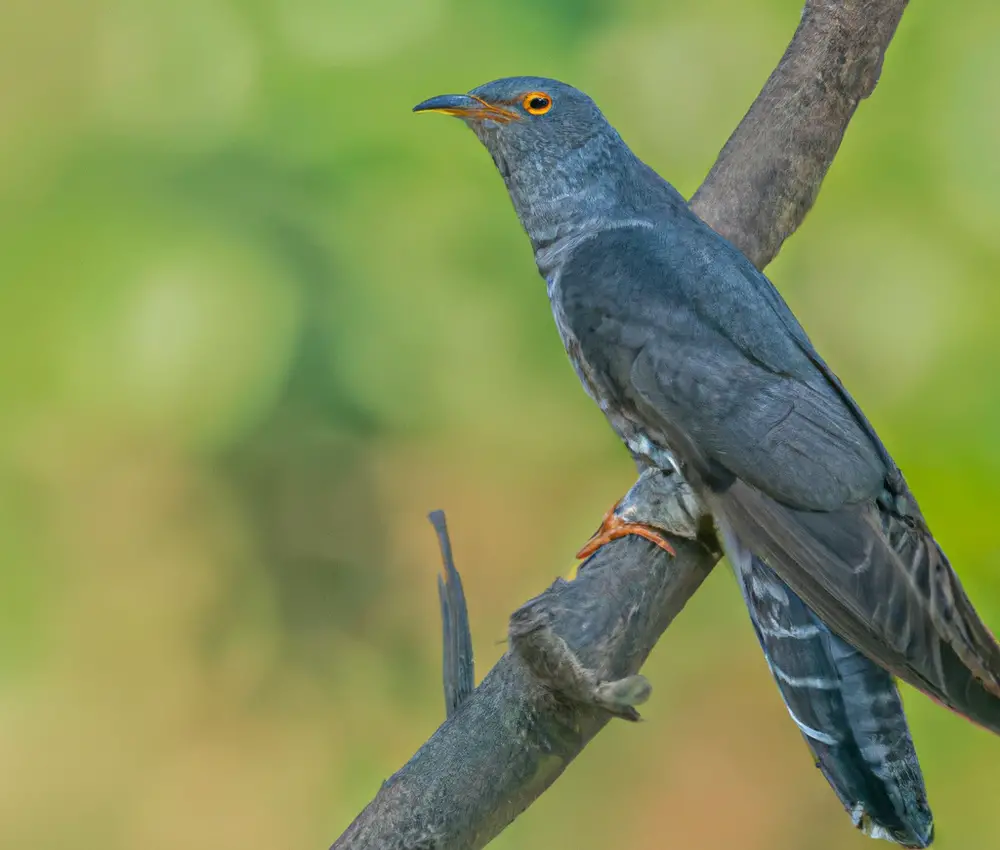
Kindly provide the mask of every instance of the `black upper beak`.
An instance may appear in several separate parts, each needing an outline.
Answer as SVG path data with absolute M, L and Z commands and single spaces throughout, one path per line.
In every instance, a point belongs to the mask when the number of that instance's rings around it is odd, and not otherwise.
M 465 116 L 472 112 L 482 110 L 485 105 L 468 94 L 450 94 L 433 97 L 413 107 L 413 112 L 424 112 L 431 111 L 460 116 Z

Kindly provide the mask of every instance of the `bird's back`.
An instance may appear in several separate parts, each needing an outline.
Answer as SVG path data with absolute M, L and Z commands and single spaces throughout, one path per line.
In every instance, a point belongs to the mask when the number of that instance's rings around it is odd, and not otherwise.
M 715 461 L 735 475 L 768 487 L 777 498 L 796 507 L 827 510 L 878 495 L 888 468 L 873 430 L 815 353 L 811 343 L 768 280 L 726 242 L 689 213 L 673 209 L 667 217 L 647 209 L 644 226 L 614 227 L 595 233 L 568 252 L 557 275 L 552 297 L 590 372 L 604 377 L 604 393 L 612 398 L 614 411 L 624 408 L 655 431 L 647 437 L 672 443 L 697 473 Z

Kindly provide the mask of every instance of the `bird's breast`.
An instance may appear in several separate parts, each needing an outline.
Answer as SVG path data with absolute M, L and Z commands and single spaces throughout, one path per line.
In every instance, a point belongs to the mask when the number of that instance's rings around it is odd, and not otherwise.
M 587 362 L 584 356 L 578 339 L 571 328 L 558 295 L 558 278 L 549 281 L 548 292 L 553 315 L 558 332 L 571 363 L 581 383 L 588 394 L 601 408 L 607 415 L 608 405 L 607 393 L 603 390 L 598 374 Z
M 678 464 L 672 452 L 658 440 L 652 440 L 636 419 L 631 417 L 622 406 L 614 403 L 614 389 L 608 385 L 598 369 L 594 368 L 587 360 L 581 346 L 568 321 L 558 293 L 558 276 L 548 280 L 548 291 L 555 323 L 569 359 L 580 381 L 588 395 L 598 404 L 612 428 L 634 456 L 643 458 L 654 468 L 679 470 Z

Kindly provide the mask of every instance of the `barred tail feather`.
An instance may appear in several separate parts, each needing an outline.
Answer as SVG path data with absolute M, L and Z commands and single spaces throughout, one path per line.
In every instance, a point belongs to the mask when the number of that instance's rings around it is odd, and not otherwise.
M 921 772 L 897 688 L 891 676 L 832 633 L 812 611 L 759 559 L 748 554 L 734 566 L 756 633 L 788 711 L 799 728 L 819 767 L 859 829 L 872 837 L 883 838 L 910 848 L 928 848 L 933 840 L 933 821 Z

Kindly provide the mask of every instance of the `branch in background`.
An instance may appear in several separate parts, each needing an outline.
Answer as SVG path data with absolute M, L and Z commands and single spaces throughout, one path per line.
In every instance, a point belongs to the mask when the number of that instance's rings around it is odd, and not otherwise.
M 632 717 L 649 688 L 637 671 L 656 641 L 717 562 L 719 553 L 694 540 L 700 508 L 680 476 L 642 476 L 630 493 L 627 506 L 659 526 L 679 530 L 676 559 L 634 536 L 606 545 L 581 568 L 573 582 L 560 581 L 517 611 L 510 621 L 509 649 L 481 683 L 399 772 L 392 776 L 331 849 L 463 850 L 483 847 L 546 789 L 601 728 L 615 715 Z M 692 201 L 694 211 L 763 268 L 798 227 L 812 205 L 859 101 L 871 94 L 907 0 L 809 0 L 791 44 Z M 449 706 L 459 703 L 461 665 L 452 654 L 447 678 L 456 684 Z
M 437 510 L 430 513 L 429 518 L 437 534 L 444 568 L 444 576 L 438 575 L 438 587 L 442 622 L 443 644 L 443 680 L 447 717 L 451 717 L 474 690 L 474 658 L 467 606 L 460 576 L 455 566 L 444 511 Z

